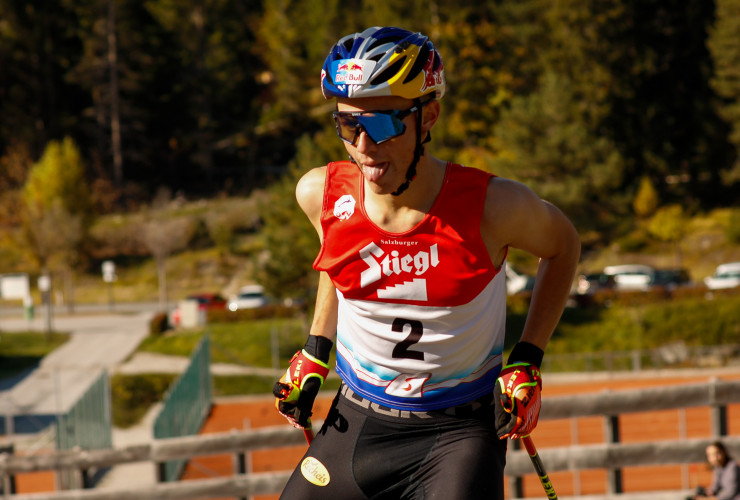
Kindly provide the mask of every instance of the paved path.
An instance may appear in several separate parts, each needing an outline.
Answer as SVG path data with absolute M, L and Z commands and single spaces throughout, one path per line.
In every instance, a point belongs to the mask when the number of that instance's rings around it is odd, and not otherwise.
M 148 333 L 149 313 L 62 317 L 54 319 L 54 330 L 71 334 L 69 341 L 45 357 L 37 368 L 0 393 L 0 416 L 17 415 L 51 415 L 66 412 L 90 386 L 104 370 L 112 371 L 132 354 Z M 12 335 L 12 332 L 30 330 L 45 331 L 41 318 L 30 322 L 24 319 L 4 318 L 2 322 L 3 335 Z
M 10 423 L 13 432 L 33 432 L 48 424 L 51 416 L 64 412 L 85 392 L 104 370 L 113 373 L 134 353 L 140 343 L 148 334 L 148 324 L 152 312 L 127 312 L 115 314 L 81 314 L 53 318 L 53 327 L 55 331 L 70 333 L 70 340 L 45 357 L 38 367 L 0 392 L 0 418 L 4 417 L 6 429 Z M 153 466 L 149 464 L 133 464 L 112 468 L 102 480 L 108 487 L 123 488 L 135 481 L 152 484 L 156 481 Z M 160 407 L 155 404 L 139 425 L 129 430 L 113 429 L 113 446 L 118 447 L 151 441 L 152 422 Z M 37 318 L 30 322 L 25 319 L 2 317 L 2 335 L 11 335 L 16 331 L 46 331 L 43 318 Z M 161 367 L 168 367 L 169 363 L 158 360 L 150 360 Z M 11 415 L 23 415 L 27 418 L 14 418 L 12 425 L 7 417 Z M 177 365 L 169 368 L 176 372 L 181 368 Z
M 83 394 L 105 369 L 109 374 L 164 373 L 182 373 L 190 361 L 185 357 L 136 352 L 137 347 L 148 334 L 148 322 L 152 315 L 152 311 L 134 312 L 129 310 L 116 313 L 86 312 L 53 318 L 53 330 L 70 333 L 70 340 L 44 358 L 37 368 L 0 388 L 0 432 L 7 426 L 9 414 L 31 416 L 30 420 L 14 418 L 13 432 L 30 431 L 24 427 L 37 426 L 29 432 L 40 431 L 55 414 L 65 412 Z M 116 489 L 126 488 L 131 484 L 154 484 L 156 480 L 155 465 L 147 463 L 135 463 L 113 467 L 101 480 L 97 487 Z M 124 429 L 114 428 L 112 434 L 113 446 L 117 448 L 139 444 L 146 444 L 152 441 L 153 422 L 161 408 L 161 404 L 155 404 L 135 427 Z M 18 331 L 44 331 L 46 326 L 43 318 L 36 317 L 33 321 L 5 315 L 0 322 L 1 335 L 10 335 Z M 249 368 L 235 365 L 217 363 L 212 365 L 212 372 L 219 375 L 252 374 L 275 375 L 275 371 L 270 369 Z

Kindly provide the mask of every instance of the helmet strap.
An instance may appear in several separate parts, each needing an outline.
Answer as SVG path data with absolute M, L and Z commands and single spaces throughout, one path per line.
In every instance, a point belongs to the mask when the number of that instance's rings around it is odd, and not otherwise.
M 407 190 L 411 181 L 417 176 L 416 168 L 419 160 L 424 153 L 424 147 L 423 145 L 431 140 L 430 133 L 423 141 L 421 138 L 422 116 L 422 104 L 421 99 L 418 98 L 413 100 L 417 107 L 418 105 L 416 125 L 416 144 L 414 152 L 414 157 L 407 170 L 405 180 L 397 189 L 397 190 L 391 193 L 394 196 L 398 196 Z

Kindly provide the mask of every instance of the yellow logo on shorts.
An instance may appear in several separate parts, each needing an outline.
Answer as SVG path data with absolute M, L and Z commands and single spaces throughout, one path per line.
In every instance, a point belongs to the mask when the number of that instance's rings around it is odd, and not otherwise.
M 329 484 L 330 480 L 330 476 L 325 466 L 318 460 L 312 457 L 306 457 L 301 464 L 301 473 L 311 483 L 318 486 L 325 486 Z

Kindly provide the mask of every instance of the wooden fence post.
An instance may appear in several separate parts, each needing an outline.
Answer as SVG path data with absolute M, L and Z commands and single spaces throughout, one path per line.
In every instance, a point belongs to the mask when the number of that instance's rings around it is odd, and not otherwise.
M 524 498 L 523 483 L 523 478 L 520 476 L 509 476 L 509 482 L 510 496 L 513 498 Z M 515 450 L 519 450 L 521 447 L 520 440 L 509 440 L 509 445 Z
M 156 483 L 162 483 L 167 482 L 166 462 L 159 462 L 155 464 L 156 470 Z
M 15 474 L 2 474 L 0 477 L 0 492 L 4 496 L 17 493 L 16 489 Z M 11 456 L 14 454 L 14 444 L 12 443 L 5 445 L 0 445 L 0 457 Z
M 610 444 L 617 444 L 620 442 L 619 415 L 613 415 L 611 416 L 605 416 L 605 424 L 606 442 Z M 619 468 L 609 468 L 607 472 L 607 492 L 613 494 L 622 493 L 623 486 L 622 479 L 622 470 Z

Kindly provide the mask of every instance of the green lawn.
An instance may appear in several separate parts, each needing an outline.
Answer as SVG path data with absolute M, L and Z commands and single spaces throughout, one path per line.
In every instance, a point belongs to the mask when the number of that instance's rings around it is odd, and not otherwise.
M 37 365 L 43 357 L 66 342 L 69 338 L 68 334 L 53 333 L 48 339 L 46 333 L 32 332 L 23 332 L 13 333 L 1 332 L 0 337 L 0 379 L 11 377 Z

